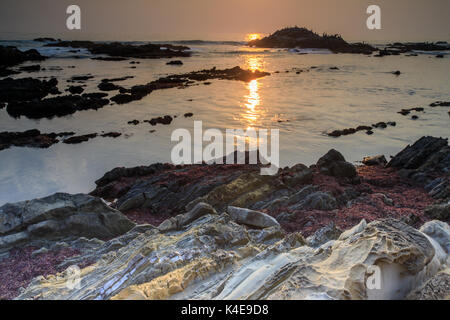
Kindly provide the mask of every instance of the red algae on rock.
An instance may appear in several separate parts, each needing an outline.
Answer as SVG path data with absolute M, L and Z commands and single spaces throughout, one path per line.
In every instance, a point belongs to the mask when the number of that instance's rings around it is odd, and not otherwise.
M 64 248 L 35 255 L 31 254 L 40 248 L 34 247 L 26 247 L 24 248 L 15 248 L 10 251 L 10 256 L 0 261 L 0 300 L 13 299 L 18 295 L 21 287 L 26 288 L 33 278 L 39 276 L 48 276 L 63 271 L 63 269 L 57 266 L 66 259 L 79 254 L 79 251 L 71 248 Z

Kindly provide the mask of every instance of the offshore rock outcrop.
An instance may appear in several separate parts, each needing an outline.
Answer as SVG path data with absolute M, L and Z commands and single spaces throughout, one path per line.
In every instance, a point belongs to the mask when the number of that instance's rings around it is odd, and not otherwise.
M 26 131 L 22 132 L 0 132 L 0 151 L 11 147 L 12 146 L 23 147 L 44 148 L 48 148 L 52 145 L 59 142 L 58 137 L 66 137 L 74 134 L 73 132 L 51 133 L 47 134 L 43 133 L 36 129 Z
M 46 44 L 47 47 L 61 47 L 84 48 L 93 54 L 104 54 L 113 57 L 148 59 L 183 57 L 189 57 L 191 53 L 187 52 L 190 48 L 183 46 L 176 46 L 168 44 L 157 44 L 133 45 L 116 42 L 110 43 L 97 43 L 89 41 L 59 41 Z
M 48 58 L 40 55 L 37 50 L 33 49 L 26 51 L 19 51 L 16 47 L 8 46 L 0 46 L 0 77 L 4 76 L 8 76 L 17 72 L 15 72 L 9 69 L 9 67 L 15 66 L 24 62 L 29 61 L 42 61 Z
M 375 48 L 367 44 L 360 43 L 354 44 L 348 44 L 340 35 L 329 35 L 325 34 L 321 36 L 305 28 L 294 27 L 292 28 L 287 28 L 277 31 L 271 35 L 266 37 L 248 42 L 249 46 L 272 48 L 319 48 L 328 49 L 333 52 L 338 53 L 359 53 L 370 54 L 376 50 Z

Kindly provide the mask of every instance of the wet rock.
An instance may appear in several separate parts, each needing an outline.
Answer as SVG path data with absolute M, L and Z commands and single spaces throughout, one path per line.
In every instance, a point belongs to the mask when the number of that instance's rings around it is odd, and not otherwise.
M 397 70 L 398 71 L 394 71 L 391 73 L 398 76 L 401 75 L 401 72 Z
M 188 118 L 193 116 L 193 113 L 192 113 L 188 112 L 190 113 L 185 113 L 184 116 L 186 118 Z
M 27 61 L 42 61 L 48 58 L 39 54 L 38 50 L 32 49 L 27 51 L 23 51 L 19 50 L 15 47 L 10 46 L 4 47 L 6 46 L 0 46 L 0 69 L 17 65 Z
M 321 172 L 335 177 L 344 178 L 352 178 L 358 176 L 355 167 L 350 163 L 346 162 L 344 157 L 337 150 L 331 149 L 328 153 L 319 159 L 316 165 L 319 168 Z
M 174 61 L 170 61 L 165 64 L 169 65 L 183 65 L 183 62 L 180 60 L 172 60 Z
M 99 90 L 104 91 L 115 91 L 120 89 L 121 87 L 110 82 L 101 82 L 98 86 Z
M 412 291 L 407 297 L 408 300 L 450 300 L 450 268 L 447 268 L 434 276 L 430 279 L 423 285 L 419 288 Z
M 76 82 L 81 82 L 89 80 L 94 78 L 94 76 L 90 75 L 82 75 L 78 76 L 73 76 L 71 79 L 71 81 Z
M 71 236 L 94 238 L 109 238 L 120 235 L 132 229 L 136 225 L 119 212 L 107 206 L 101 199 L 81 194 L 73 195 L 58 193 L 51 196 L 40 199 L 9 204 L 0 207 L 0 249 L 6 248 L 39 239 L 59 239 Z
M 414 115 L 410 118 L 413 120 L 416 120 L 420 118 L 416 115 Z
M 315 232 L 314 234 L 306 239 L 307 245 L 313 247 L 313 248 L 317 248 L 326 243 L 333 240 L 337 240 L 342 233 L 342 230 L 341 230 L 335 226 L 334 222 L 331 222 L 331 223 Z
M 25 116 L 32 119 L 48 118 L 64 116 L 75 113 L 76 111 L 87 110 L 91 109 L 96 110 L 109 104 L 109 99 L 99 98 L 97 94 L 93 94 L 91 95 L 74 95 L 60 96 L 43 99 L 39 101 L 29 101 L 13 102 L 8 104 L 7 110 L 10 115 L 14 117 Z
M 437 101 L 435 102 L 430 104 L 430 107 L 445 106 L 450 106 L 450 102 L 444 101 Z
M 52 133 L 48 134 L 42 133 L 36 129 L 23 132 L 0 132 L 0 150 L 6 149 L 12 146 L 21 147 L 46 148 L 48 148 L 54 144 L 59 142 L 58 137 L 62 137 L 75 134 L 72 132 Z
M 186 51 L 190 48 L 183 46 L 176 46 L 168 44 L 157 44 L 133 45 L 116 42 L 110 43 L 96 43 L 88 41 L 61 41 L 59 42 L 46 44 L 47 47 L 61 47 L 84 48 L 88 50 L 91 54 L 107 55 L 111 57 L 131 58 L 148 59 L 162 58 L 183 57 L 189 57 L 190 53 Z
M 118 104 L 125 104 L 139 99 L 135 99 L 135 97 L 129 94 L 119 94 L 112 97 L 111 100 L 112 101 Z
M 30 78 L 25 78 L 17 79 L 7 78 L 0 81 L 0 102 L 19 102 L 32 100 L 41 99 L 45 97 L 50 94 L 54 94 L 58 92 L 57 86 L 58 82 L 55 78 L 48 80 L 42 80 Z
M 128 124 L 134 125 L 138 125 L 140 123 L 139 120 L 131 120 L 133 121 L 128 121 Z
M 235 222 L 246 225 L 251 227 L 262 228 L 266 228 L 275 226 L 279 226 L 279 223 L 272 217 L 266 214 L 261 212 L 248 209 L 229 206 L 227 212 Z
M 63 143 L 68 144 L 78 144 L 84 142 L 85 142 L 98 136 L 98 134 L 97 133 L 93 133 L 91 134 L 82 135 L 78 136 L 74 136 L 64 140 Z
M 387 128 L 387 124 L 384 122 L 379 122 L 377 123 L 372 125 L 372 127 L 377 128 Z
M 436 55 L 436 58 L 444 58 L 444 55 L 440 54 Z
M 109 133 L 105 133 L 101 134 L 101 137 L 107 137 L 116 138 L 122 135 L 122 133 L 116 132 L 107 132 Z
M 383 166 L 387 164 L 387 161 L 384 155 L 376 155 L 378 156 L 368 157 L 364 157 L 362 162 L 363 164 L 368 166 L 372 166 L 376 165 Z
M 118 82 L 123 81 L 134 78 L 134 76 L 125 76 L 123 77 L 107 79 L 102 79 L 102 82 Z
M 41 70 L 41 69 L 40 65 L 28 65 L 30 66 L 25 66 L 19 67 L 19 70 L 23 72 L 37 72 Z
M 260 39 L 248 42 L 249 46 L 272 48 L 323 48 L 328 49 L 336 53 L 371 53 L 376 50 L 376 49 L 366 44 L 360 43 L 354 44 L 350 44 L 343 40 L 340 35 L 329 35 L 325 34 L 321 36 L 305 28 L 292 27 L 294 28 L 287 28 L 277 31 L 271 35 Z
M 163 117 L 159 117 L 153 118 L 150 120 L 144 120 L 144 122 L 148 122 L 149 123 L 153 126 L 155 126 L 158 124 L 169 125 L 173 121 L 173 117 L 169 115 L 167 115 Z

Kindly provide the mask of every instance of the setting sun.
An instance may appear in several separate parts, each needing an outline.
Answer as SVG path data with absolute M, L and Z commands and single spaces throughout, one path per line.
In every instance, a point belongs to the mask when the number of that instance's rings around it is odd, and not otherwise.
M 247 41 L 251 41 L 259 39 L 263 38 L 262 37 L 262 35 L 258 33 L 251 33 L 253 34 L 248 34 L 247 37 Z

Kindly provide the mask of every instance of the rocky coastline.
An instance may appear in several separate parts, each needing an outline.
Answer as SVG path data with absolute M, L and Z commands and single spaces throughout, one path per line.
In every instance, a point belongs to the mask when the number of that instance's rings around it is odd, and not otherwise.
M 448 262 L 450 234 L 450 149 L 447 139 L 424 137 L 395 155 L 388 163 L 383 156 L 364 159 L 365 165 L 353 166 L 337 150 L 331 150 L 310 167 L 301 164 L 281 169 L 276 176 L 259 176 L 259 165 L 185 165 L 157 164 L 132 168 L 115 168 L 96 181 L 97 188 L 89 194 L 72 195 L 59 193 L 45 198 L 4 205 L 0 209 L 0 297 L 6 299 L 342 299 L 448 299 L 450 295 Z M 368 289 L 365 283 L 374 265 L 390 276 L 382 279 L 383 286 L 381 290 Z M 81 288 L 68 289 L 64 284 L 71 275 L 68 268 L 75 265 L 81 269 Z

